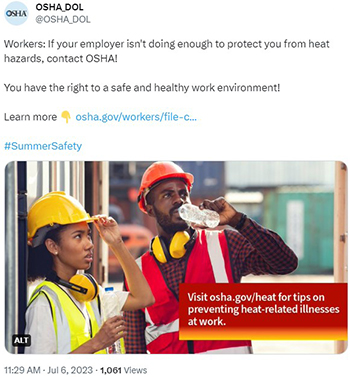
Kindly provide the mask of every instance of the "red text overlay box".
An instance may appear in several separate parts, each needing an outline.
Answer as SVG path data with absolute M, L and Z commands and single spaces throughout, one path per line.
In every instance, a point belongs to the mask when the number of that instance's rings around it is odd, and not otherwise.
M 313 283 L 287 284 L 264 283 L 258 284 L 241 283 L 243 284 L 180 284 L 180 340 L 347 340 L 347 283 L 331 283 L 317 284 Z

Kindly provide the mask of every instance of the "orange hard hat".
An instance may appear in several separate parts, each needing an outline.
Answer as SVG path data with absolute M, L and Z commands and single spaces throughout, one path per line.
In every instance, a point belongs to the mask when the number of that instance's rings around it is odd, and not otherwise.
M 193 175 L 189 173 L 185 173 L 181 167 L 176 164 L 172 162 L 155 162 L 147 168 L 142 178 L 141 184 L 138 195 L 138 204 L 140 209 L 145 213 L 147 213 L 145 206 L 145 198 L 151 189 L 158 183 L 163 180 L 171 178 L 179 178 L 183 180 L 186 184 L 190 192 L 194 179 Z

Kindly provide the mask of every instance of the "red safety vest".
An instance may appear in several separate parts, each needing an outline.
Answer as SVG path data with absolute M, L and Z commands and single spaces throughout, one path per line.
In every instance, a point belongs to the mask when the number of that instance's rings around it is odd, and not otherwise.
M 210 352 L 215 353 L 251 353 L 251 342 L 242 340 L 218 341 L 179 341 L 179 306 L 178 297 L 169 289 L 153 256 L 148 252 L 137 261 L 150 286 L 155 299 L 155 304 L 148 308 L 144 309 L 147 326 L 145 332 L 147 350 L 151 353 L 181 354 Z M 233 283 L 232 273 L 228 248 L 224 231 L 199 231 L 198 236 L 187 263 L 184 282 L 189 283 Z

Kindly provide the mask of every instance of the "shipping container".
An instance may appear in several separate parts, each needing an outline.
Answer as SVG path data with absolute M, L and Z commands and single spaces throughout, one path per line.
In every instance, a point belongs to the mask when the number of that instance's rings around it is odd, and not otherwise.
M 334 182 L 334 162 L 318 161 L 230 161 L 226 163 L 226 179 L 227 187 L 233 189 L 238 189 L 272 187 L 300 185 L 307 186 L 333 186 Z
M 297 255 L 299 259 L 299 266 L 295 273 L 300 274 L 329 274 L 333 273 L 333 222 L 334 192 L 312 187 L 306 188 L 293 187 L 280 189 L 266 193 L 264 200 L 264 209 L 263 224 L 264 226 L 277 232 L 294 251 Z
M 192 161 L 188 162 L 175 162 L 185 171 L 191 173 L 194 177 L 194 182 L 193 187 L 191 193 L 191 199 L 197 199 L 201 198 L 214 199 L 221 196 L 224 196 L 226 187 L 225 178 L 225 162 L 219 161 Z

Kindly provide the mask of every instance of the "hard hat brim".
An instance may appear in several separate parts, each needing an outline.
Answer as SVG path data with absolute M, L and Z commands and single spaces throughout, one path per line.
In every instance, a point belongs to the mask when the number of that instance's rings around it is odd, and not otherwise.
M 49 225 L 47 231 L 50 231 L 50 225 L 53 229 L 54 225 L 60 225 L 62 225 L 61 226 L 73 224 L 84 223 L 91 223 L 96 220 L 99 219 L 95 216 L 91 217 L 90 217 L 83 219 L 79 220 L 79 221 L 63 223 L 53 223 Z M 33 240 L 36 235 L 40 229 L 44 229 L 43 228 L 39 228 L 34 230 L 33 234 L 29 234 L 29 231 L 27 237 L 29 241 Z
M 68 195 L 64 192 L 50 192 L 40 198 L 33 204 L 28 213 L 28 240 L 32 239 L 35 235 L 38 229 L 47 226 L 53 226 L 53 224 L 64 225 L 81 223 L 84 222 L 89 223 L 94 221 L 97 217 L 91 217 L 85 210 L 79 201 L 73 197 Z

